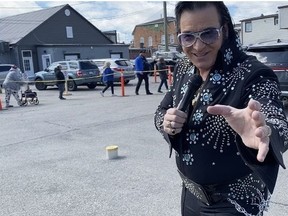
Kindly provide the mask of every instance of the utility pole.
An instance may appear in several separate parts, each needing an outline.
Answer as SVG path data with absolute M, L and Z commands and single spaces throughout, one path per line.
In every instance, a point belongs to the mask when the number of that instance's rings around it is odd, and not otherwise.
M 168 40 L 167 25 L 168 25 L 167 18 L 167 14 L 166 1 L 164 1 L 163 4 L 163 9 L 164 19 L 163 17 L 164 21 L 164 29 L 165 45 L 165 51 L 167 52 L 169 51 L 168 46 Z

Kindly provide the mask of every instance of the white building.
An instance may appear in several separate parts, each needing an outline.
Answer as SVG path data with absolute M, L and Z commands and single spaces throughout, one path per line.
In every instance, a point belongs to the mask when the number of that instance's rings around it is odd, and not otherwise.
M 278 7 L 278 14 L 273 14 L 264 16 L 263 14 L 260 16 L 247 19 L 241 20 L 241 29 L 240 36 L 243 46 L 247 46 L 256 43 L 280 39 L 288 39 L 288 5 L 284 6 Z

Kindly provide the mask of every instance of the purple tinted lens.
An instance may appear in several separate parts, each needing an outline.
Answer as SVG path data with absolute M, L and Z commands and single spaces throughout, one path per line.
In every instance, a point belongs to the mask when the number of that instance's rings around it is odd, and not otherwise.
M 204 43 L 207 44 L 211 44 L 215 42 L 218 38 L 219 36 L 219 29 L 213 28 L 197 33 L 183 33 L 178 36 L 179 38 L 179 40 L 182 46 L 187 47 L 192 46 L 195 42 L 198 38 L 199 39 Z

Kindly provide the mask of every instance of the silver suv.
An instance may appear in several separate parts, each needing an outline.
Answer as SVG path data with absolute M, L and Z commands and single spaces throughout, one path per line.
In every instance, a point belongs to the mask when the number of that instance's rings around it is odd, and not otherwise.
M 278 40 L 271 41 L 255 44 L 248 47 L 247 48 L 247 54 L 253 55 L 257 57 L 257 59 L 266 65 L 272 68 L 275 73 L 277 76 L 280 83 L 281 95 L 282 100 L 287 103 L 288 99 L 288 41 L 278 39 Z
M 8 73 L 10 69 L 13 65 L 11 64 L 0 64 L 0 87 L 2 88 L 3 83 L 6 77 L 6 76 Z
M 104 58 L 102 59 L 92 59 L 92 61 L 96 63 L 100 70 L 100 72 L 101 76 L 103 72 L 103 68 L 104 64 L 106 61 L 111 63 L 110 67 L 114 72 L 114 82 L 120 82 L 121 80 L 121 71 L 123 71 L 124 81 L 125 84 L 128 84 L 130 80 L 131 80 L 135 79 L 135 75 L 134 68 L 133 64 L 127 59 L 121 58 L 114 58 L 116 59 L 110 58 Z
M 35 87 L 39 90 L 45 90 L 49 86 L 53 86 L 57 84 L 56 77 L 54 71 L 55 68 L 59 63 L 62 67 L 62 71 L 65 75 L 67 79 L 67 85 L 69 91 L 73 91 L 77 90 L 77 86 L 81 86 L 85 85 L 90 89 L 94 89 L 97 85 L 97 83 L 101 81 L 100 73 L 99 69 L 95 63 L 89 60 L 70 60 L 68 61 L 61 61 L 53 62 L 48 68 L 43 71 L 36 72 L 35 75 L 36 76 L 35 81 Z

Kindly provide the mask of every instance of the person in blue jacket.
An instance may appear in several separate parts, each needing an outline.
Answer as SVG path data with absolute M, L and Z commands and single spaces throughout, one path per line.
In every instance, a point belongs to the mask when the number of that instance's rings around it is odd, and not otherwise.
M 112 96 L 115 96 L 114 91 L 114 72 L 110 67 L 111 63 L 109 62 L 105 62 L 104 66 L 103 67 L 103 72 L 102 77 L 103 75 L 103 81 L 105 84 L 106 85 L 104 89 L 100 92 L 101 96 L 104 97 L 104 93 L 110 86 L 111 90 Z
M 145 84 L 145 90 L 147 95 L 151 95 L 154 94 L 150 92 L 149 87 L 149 79 L 148 75 L 150 71 L 151 68 L 145 56 L 145 50 L 141 50 L 139 55 L 135 60 L 135 70 L 138 80 L 135 91 L 136 96 L 137 95 L 139 95 L 139 90 L 143 80 L 144 80 Z

